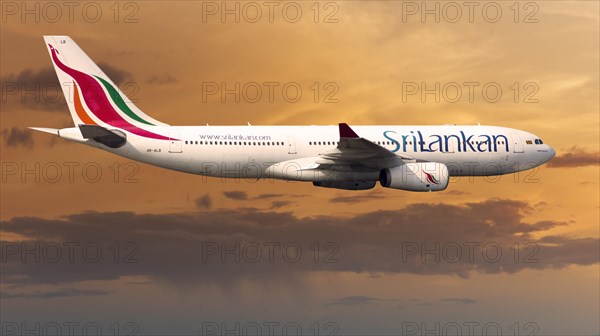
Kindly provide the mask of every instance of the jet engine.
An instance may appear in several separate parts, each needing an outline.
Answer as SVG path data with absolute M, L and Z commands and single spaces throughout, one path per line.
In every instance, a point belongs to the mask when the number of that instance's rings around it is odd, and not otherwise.
M 382 186 L 387 188 L 391 188 L 412 191 L 440 191 L 446 189 L 449 179 L 448 167 L 444 163 L 430 162 L 417 162 L 415 163 L 407 163 L 394 167 L 381 170 L 379 179 Z

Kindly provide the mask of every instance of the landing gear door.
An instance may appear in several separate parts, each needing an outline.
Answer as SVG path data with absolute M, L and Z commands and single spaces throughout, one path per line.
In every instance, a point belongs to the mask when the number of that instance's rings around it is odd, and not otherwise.
M 296 145 L 295 138 L 293 137 L 288 137 L 288 154 L 295 154 L 297 153 L 296 149 Z
M 523 144 L 519 135 L 515 133 L 511 133 L 510 136 L 511 145 L 513 148 L 513 152 L 516 153 L 524 153 L 523 146 Z
M 182 153 L 182 144 L 181 137 L 180 133 L 169 133 L 169 152 L 172 153 Z

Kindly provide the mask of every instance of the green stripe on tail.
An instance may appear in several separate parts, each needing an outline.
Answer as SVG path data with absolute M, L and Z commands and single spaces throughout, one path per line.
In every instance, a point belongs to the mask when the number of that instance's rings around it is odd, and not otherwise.
M 133 112 L 126 104 L 121 96 L 113 86 L 109 83 L 103 79 L 97 76 L 93 76 L 103 83 L 113 101 L 121 110 L 123 112 L 133 119 L 148 125 L 155 126 L 155 125 L 143 119 Z

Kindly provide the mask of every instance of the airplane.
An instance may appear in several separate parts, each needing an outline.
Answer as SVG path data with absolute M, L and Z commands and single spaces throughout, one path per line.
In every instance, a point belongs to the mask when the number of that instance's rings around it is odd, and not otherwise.
M 415 126 L 402 125 L 364 126 L 350 126 L 345 123 L 329 126 L 178 126 L 171 126 L 151 118 L 130 102 L 124 94 L 69 36 L 44 36 L 44 40 L 59 80 L 75 126 L 59 129 L 40 127 L 29 127 L 34 130 L 52 134 L 67 140 L 92 146 L 129 159 L 177 171 L 213 177 L 244 179 L 275 179 L 312 182 L 314 186 L 347 190 L 365 190 L 374 188 L 378 181 L 382 187 L 410 191 L 440 191 L 446 189 L 451 176 L 493 176 L 518 172 L 534 168 L 547 162 L 555 156 L 555 151 L 535 134 L 507 127 L 474 125 L 437 125 Z

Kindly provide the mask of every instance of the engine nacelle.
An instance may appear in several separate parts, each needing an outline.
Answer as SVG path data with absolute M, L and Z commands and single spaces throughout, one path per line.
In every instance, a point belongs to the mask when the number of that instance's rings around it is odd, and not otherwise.
M 376 181 L 342 181 L 322 182 L 318 182 L 313 182 L 313 185 L 318 187 L 331 188 L 341 189 L 348 190 L 366 190 L 374 188 Z
M 418 162 L 416 163 L 407 163 L 391 168 L 381 170 L 380 175 L 380 184 L 384 187 L 412 191 L 440 191 L 446 189 L 449 179 L 448 167 L 444 163 L 430 162 Z

